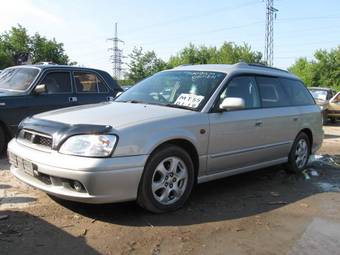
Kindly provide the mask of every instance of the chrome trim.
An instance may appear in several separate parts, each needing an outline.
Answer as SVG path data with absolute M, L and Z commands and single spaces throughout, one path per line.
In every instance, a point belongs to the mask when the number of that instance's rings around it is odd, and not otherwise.
M 30 133 L 32 134 L 41 136 L 52 139 L 52 136 L 42 133 L 41 133 L 34 131 L 26 129 L 22 129 L 21 132 L 25 132 Z
M 25 146 L 41 151 L 46 152 L 50 152 L 52 151 L 53 141 L 53 137 L 45 134 L 29 130 L 25 129 L 22 129 L 19 133 L 18 137 L 16 138 L 17 142 Z M 28 140 L 21 137 L 20 136 L 22 132 L 25 133 L 29 133 L 33 135 L 36 135 L 50 139 L 52 139 L 52 142 L 51 147 L 43 146 L 38 144 L 34 144 L 32 141 L 28 142 Z
M 211 158 L 216 158 L 233 155 L 238 154 L 255 151 L 257 150 L 261 150 L 275 147 L 285 145 L 291 144 L 294 142 L 292 141 L 285 141 L 287 142 L 274 143 L 276 144 L 263 145 L 255 147 L 243 149 L 231 151 L 230 152 L 226 152 L 218 153 L 210 155 Z

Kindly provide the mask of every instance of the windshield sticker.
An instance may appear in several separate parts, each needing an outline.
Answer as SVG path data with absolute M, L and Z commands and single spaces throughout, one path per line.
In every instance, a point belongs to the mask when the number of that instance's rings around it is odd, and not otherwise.
M 174 104 L 193 108 L 197 108 L 201 102 L 204 98 L 204 96 L 191 94 L 186 94 L 182 93 L 177 99 Z

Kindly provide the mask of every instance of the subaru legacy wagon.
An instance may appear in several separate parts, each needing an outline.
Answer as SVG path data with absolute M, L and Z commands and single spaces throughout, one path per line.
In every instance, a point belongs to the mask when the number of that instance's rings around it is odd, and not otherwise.
M 137 200 L 138 204 L 152 212 L 164 212 L 180 208 L 188 199 L 195 184 L 201 183 L 278 164 L 285 164 L 287 169 L 294 172 L 302 171 L 306 166 L 310 154 L 314 152 L 320 147 L 323 137 L 321 113 L 313 98 L 300 79 L 288 72 L 279 69 L 243 63 L 232 65 L 188 65 L 160 72 L 140 82 L 122 94 L 113 102 L 73 107 L 40 114 L 25 119 L 19 126 L 16 137 L 10 142 L 8 149 L 11 171 L 16 177 L 24 182 L 59 198 L 88 203 L 108 203 L 132 200 Z

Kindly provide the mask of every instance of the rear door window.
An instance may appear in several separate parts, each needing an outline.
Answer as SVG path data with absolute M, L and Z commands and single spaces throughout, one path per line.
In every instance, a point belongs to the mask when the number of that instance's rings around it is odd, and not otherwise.
M 315 104 L 312 96 L 309 92 L 307 88 L 305 87 L 301 81 L 297 80 L 282 78 L 280 78 L 280 80 L 291 101 L 293 105 L 298 106 L 307 105 L 311 105 Z
M 74 76 L 76 88 L 77 93 L 107 93 L 108 89 L 104 82 L 96 74 L 87 72 L 74 72 Z
M 257 85 L 258 85 L 261 97 L 262 107 L 266 108 L 275 107 L 280 107 L 291 106 L 290 101 L 288 96 L 286 92 L 282 87 L 278 78 L 272 77 L 266 77 L 258 76 L 257 78 L 256 76 Z

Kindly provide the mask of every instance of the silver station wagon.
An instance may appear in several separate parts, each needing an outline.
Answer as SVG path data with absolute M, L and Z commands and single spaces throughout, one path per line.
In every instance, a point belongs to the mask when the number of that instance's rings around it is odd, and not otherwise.
M 135 200 L 143 207 L 152 212 L 164 212 L 180 208 L 188 198 L 195 184 L 209 181 L 278 164 L 285 164 L 287 169 L 294 172 L 302 171 L 306 166 L 310 154 L 315 152 L 321 145 L 323 137 L 321 114 L 310 93 L 296 76 L 279 69 L 243 63 L 232 65 L 187 65 L 158 73 L 140 82 L 122 94 L 113 102 L 68 108 L 35 115 L 21 122 L 16 136 L 7 147 L 12 173 L 22 181 L 54 196 L 69 200 L 90 203 L 109 203 L 122 201 Z

